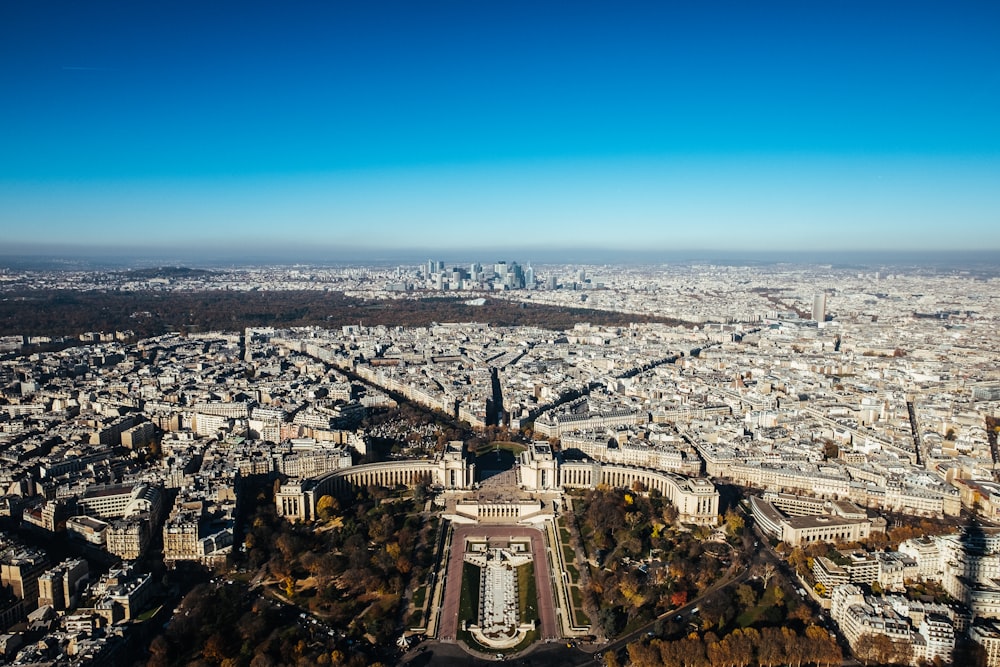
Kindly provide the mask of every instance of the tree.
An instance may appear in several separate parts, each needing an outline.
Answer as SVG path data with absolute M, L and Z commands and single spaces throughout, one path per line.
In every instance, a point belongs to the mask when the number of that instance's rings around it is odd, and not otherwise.
M 773 667 L 786 662 L 786 650 L 784 637 L 780 629 L 776 628 L 765 628 L 761 630 L 761 638 L 757 649 L 758 663 L 763 667 Z
M 599 618 L 600 625 L 606 637 L 614 637 L 619 633 L 624 624 L 624 618 L 620 607 L 605 607 L 600 611 Z
M 679 608 L 684 606 L 687 602 L 688 594 L 686 590 L 678 590 L 673 593 L 670 598 L 670 602 L 675 608 Z
M 629 658 L 629 663 L 635 667 L 657 667 L 662 664 L 661 660 L 660 651 L 655 646 L 641 642 L 628 643 L 627 650 Z
M 792 550 L 787 559 L 788 564 L 794 567 L 797 573 L 803 576 L 809 569 L 808 562 L 808 558 L 804 550 L 799 547 L 797 547 Z
M 759 634 L 757 630 L 753 628 L 747 628 L 743 630 L 737 629 L 723 640 L 729 642 L 729 650 L 732 657 L 732 663 L 733 667 L 746 667 L 752 663 L 754 658 L 754 652 L 759 639 Z
M 835 441 L 828 439 L 821 440 L 823 447 L 823 455 L 826 460 L 839 458 L 839 447 Z
M 799 603 L 789 610 L 788 615 L 788 619 L 795 620 L 805 623 L 809 622 L 812 618 L 812 613 L 808 605 L 803 603 Z
M 744 528 L 745 522 L 743 517 L 737 512 L 730 509 L 725 514 L 724 518 L 728 531 L 730 535 L 737 535 Z
M 164 667 L 170 663 L 170 646 L 163 635 L 157 635 L 152 641 L 149 646 L 150 658 L 147 664 L 156 667 Z
M 733 657 L 731 652 L 729 643 L 724 640 L 707 643 L 706 648 L 706 652 L 709 663 L 714 667 L 727 667 L 733 664 Z
M 782 626 L 781 631 L 785 654 L 785 659 L 788 664 L 796 667 L 800 667 L 809 654 L 810 649 L 807 639 L 799 636 L 789 628 Z
M 327 521 L 333 518 L 340 509 L 339 503 L 332 495 L 323 495 L 317 502 L 316 508 L 317 516 L 322 520 Z
M 819 665 L 827 665 L 840 664 L 843 658 L 841 649 L 835 638 L 822 628 L 812 625 L 806 628 L 805 635 L 812 650 L 811 661 Z
M 756 591 L 750 586 L 745 584 L 742 584 L 737 587 L 737 597 L 742 607 L 746 608 L 750 608 L 756 605 L 757 599 Z
M 661 512 L 662 518 L 665 524 L 672 525 L 677 519 L 679 515 L 678 511 L 672 504 L 665 504 Z
M 908 664 L 912 653 L 912 646 L 899 642 L 893 642 L 888 636 L 881 634 L 867 633 L 860 636 L 854 646 L 854 651 L 857 658 L 866 664 Z
M 765 591 L 769 585 L 770 581 L 776 572 L 776 569 L 774 565 L 770 563 L 764 563 L 760 574 Z M 791 562 L 791 558 L 789 558 L 789 562 Z

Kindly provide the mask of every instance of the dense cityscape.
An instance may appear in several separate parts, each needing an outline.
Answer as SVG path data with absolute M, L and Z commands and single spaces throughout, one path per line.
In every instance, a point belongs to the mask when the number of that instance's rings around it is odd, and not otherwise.
M 1000 486 L 997 445 L 1000 417 L 997 328 L 1000 278 L 988 272 L 894 266 L 686 264 L 653 266 L 445 263 L 432 260 L 419 266 L 267 267 L 93 271 L 6 270 L 0 277 L 3 300 L 0 430 L 3 529 L 0 649 L 9 664 L 464 664 L 455 660 L 510 660 L 530 664 L 827 665 L 854 656 L 865 664 L 1000 663 Z M 243 323 L 210 332 L 178 321 L 155 335 L 139 337 L 135 325 L 152 314 L 137 311 L 96 331 L 17 330 L 17 312 L 42 293 L 140 294 L 154 303 L 189 293 L 295 294 L 307 291 L 348 297 L 392 311 L 395 304 L 458 298 L 472 318 L 405 326 L 356 320 L 287 327 Z M 564 328 L 496 324 L 473 317 L 498 300 L 526 308 L 571 308 L 577 323 Z

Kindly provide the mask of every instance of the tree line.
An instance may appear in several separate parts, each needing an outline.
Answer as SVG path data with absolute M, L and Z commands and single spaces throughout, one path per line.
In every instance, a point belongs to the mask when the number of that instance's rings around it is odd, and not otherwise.
M 627 648 L 629 658 L 633 667 L 763 667 L 816 665 L 822 667 L 842 663 L 842 652 L 834 637 L 824 629 L 812 624 L 801 633 L 787 627 L 773 627 L 737 629 L 721 638 L 710 632 L 702 636 L 695 634 L 673 641 L 656 639 L 629 644 Z
M 270 291 L 200 291 L 142 292 L 51 290 L 7 292 L 0 301 L 0 335 L 73 336 L 89 331 L 133 330 L 140 338 L 160 335 L 169 331 L 230 331 L 259 326 L 289 327 L 300 326 L 336 327 L 353 324 L 396 326 L 427 326 L 435 322 L 483 322 L 498 326 L 532 326 L 554 330 L 564 330 L 583 322 L 612 326 L 651 322 L 681 325 L 685 322 L 671 318 L 486 299 L 483 306 L 469 306 L 461 298 L 435 297 L 391 300 L 366 300 L 347 296 L 341 293 L 304 290 Z

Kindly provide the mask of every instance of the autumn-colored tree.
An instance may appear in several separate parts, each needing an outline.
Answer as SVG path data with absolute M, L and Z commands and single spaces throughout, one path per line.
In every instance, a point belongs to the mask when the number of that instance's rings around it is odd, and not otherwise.
M 809 622 L 812 618 L 812 613 L 808 605 L 800 602 L 790 609 L 787 616 L 789 620 L 796 620 L 805 623 Z
M 658 667 L 663 664 L 661 661 L 660 651 L 653 646 L 642 642 L 632 642 L 627 647 L 627 651 L 629 658 L 629 663 L 634 667 Z
M 642 606 L 645 602 L 645 598 L 641 592 L 643 587 L 634 574 L 630 573 L 619 580 L 619 589 L 623 598 L 633 607 L 637 608 Z
M 150 657 L 146 664 L 153 667 L 166 667 L 170 662 L 170 654 L 171 652 L 169 643 L 163 635 L 157 635 L 152 641 L 149 646 Z
M 340 508 L 339 503 L 332 495 L 323 495 L 317 502 L 316 508 L 317 516 L 321 519 L 325 521 L 329 520 L 335 517 Z
M 854 646 L 854 651 L 857 658 L 866 664 L 877 664 L 881 665 L 896 664 L 908 664 L 912 656 L 912 645 L 899 642 L 893 642 L 888 636 L 881 634 L 867 633 L 860 636 Z
M 737 535 L 744 528 L 745 522 L 742 516 L 737 512 L 731 509 L 724 514 L 724 520 L 728 531 L 730 535 Z
M 843 657 L 841 649 L 835 638 L 824 629 L 816 625 L 812 625 L 806 628 L 805 635 L 813 652 L 811 661 L 819 665 L 824 665 L 828 666 L 841 663 Z
M 775 667 L 786 662 L 786 655 L 784 638 L 780 629 L 771 627 L 761 629 L 760 640 L 757 649 L 758 663 L 763 667 Z
M 220 664 L 229 654 L 230 650 L 224 637 L 217 632 L 210 635 L 204 644 L 201 650 L 202 657 L 206 660 L 214 664 Z
M 676 608 L 683 607 L 687 602 L 688 596 L 688 592 L 685 590 L 678 590 L 671 594 L 670 601 L 672 606 Z
M 724 640 L 728 643 L 728 651 L 731 658 L 733 667 L 746 667 L 753 662 L 757 643 L 759 639 L 759 634 L 757 630 L 753 628 L 748 628 L 743 630 L 738 629 L 729 634 Z

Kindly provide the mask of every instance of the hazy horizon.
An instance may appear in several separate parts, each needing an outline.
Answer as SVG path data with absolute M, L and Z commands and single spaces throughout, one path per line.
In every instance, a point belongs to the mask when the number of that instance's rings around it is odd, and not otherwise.
M 487 265 L 496 261 L 511 261 L 539 266 L 558 264 L 637 266 L 708 264 L 750 266 L 783 265 L 866 269 L 870 270 L 900 268 L 935 270 L 1000 271 L 1000 251 L 988 250 L 960 251 L 821 251 L 722 251 L 717 249 L 615 250 L 592 248 L 529 248 L 507 247 L 449 249 L 418 248 L 388 252 L 373 248 L 332 249 L 328 248 L 266 248 L 197 252 L 181 248 L 109 248 L 40 245 L 15 247 L 13 252 L 0 250 L 0 269 L 89 270 L 124 270 L 160 267 L 183 267 L 209 269 L 273 266 L 418 266 L 432 259 L 444 262 L 448 267 L 467 266 L 471 261 Z

